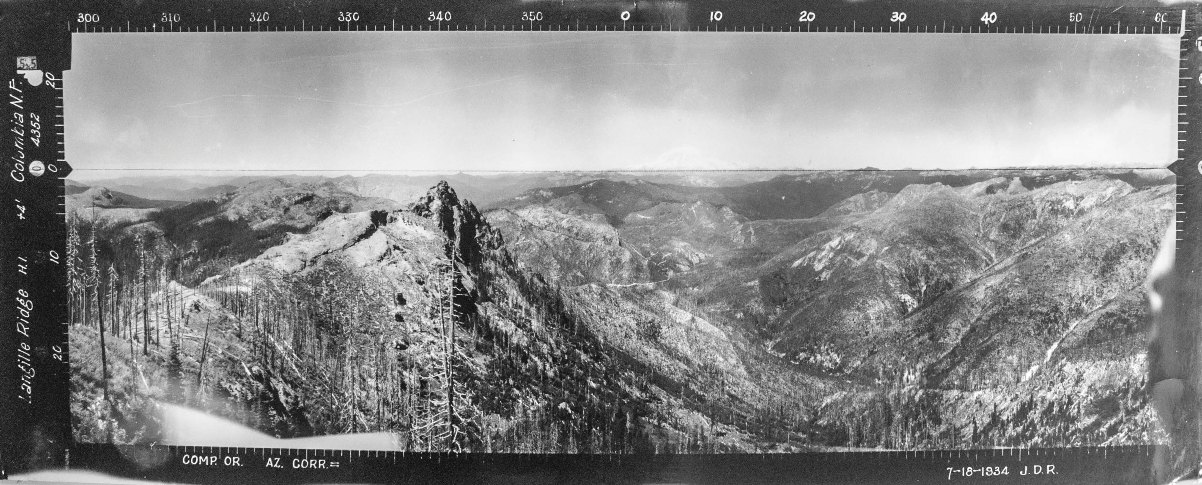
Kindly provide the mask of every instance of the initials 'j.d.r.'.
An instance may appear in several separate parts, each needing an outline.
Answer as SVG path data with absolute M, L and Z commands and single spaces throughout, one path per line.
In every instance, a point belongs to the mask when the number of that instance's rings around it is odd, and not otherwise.
M 1057 474 L 1055 470 L 1055 465 L 1027 465 L 1020 471 L 1019 475 L 1023 476 L 1032 475 L 1053 475 Z

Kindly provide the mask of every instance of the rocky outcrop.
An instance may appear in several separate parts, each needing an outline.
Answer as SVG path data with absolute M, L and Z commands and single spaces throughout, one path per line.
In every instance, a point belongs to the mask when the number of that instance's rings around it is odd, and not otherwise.
M 446 181 L 441 181 L 410 207 L 410 211 L 417 215 L 434 221 L 447 239 L 447 256 L 472 268 L 478 268 L 482 262 L 485 252 L 499 249 L 502 244 L 502 238 L 499 232 L 493 230 L 472 202 L 460 200 L 455 192 Z

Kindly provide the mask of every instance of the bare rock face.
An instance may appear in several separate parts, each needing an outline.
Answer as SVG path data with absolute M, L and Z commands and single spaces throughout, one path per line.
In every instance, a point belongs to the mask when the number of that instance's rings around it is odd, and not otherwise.
M 435 222 L 448 239 L 447 256 L 461 262 L 471 268 L 478 268 L 482 262 L 484 252 L 500 249 L 502 242 L 501 235 L 490 227 L 473 203 L 465 200 L 461 202 L 455 192 L 446 181 L 440 181 L 412 206 L 410 210 L 416 215 L 427 218 Z
M 452 271 L 456 305 L 467 314 L 474 314 L 478 311 L 477 304 L 484 298 L 488 298 L 487 287 L 483 280 L 484 262 L 489 254 L 496 252 L 500 259 L 508 260 L 508 255 L 501 250 L 503 241 L 500 233 L 492 229 L 472 202 L 459 199 L 453 188 L 444 180 L 434 186 L 410 208 L 410 212 L 433 222 L 446 238 L 444 249 L 446 257 L 452 261 L 458 271 Z

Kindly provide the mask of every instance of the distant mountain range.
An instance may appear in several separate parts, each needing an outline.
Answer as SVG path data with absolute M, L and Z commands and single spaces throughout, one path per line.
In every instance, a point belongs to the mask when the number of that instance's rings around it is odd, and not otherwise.
M 330 177 L 318 175 L 297 175 L 293 174 L 221 176 L 211 175 L 176 176 L 140 176 L 90 180 L 85 183 L 68 180 L 68 194 L 91 187 L 105 187 L 111 190 L 146 199 L 169 201 L 189 201 L 206 199 L 224 194 L 252 182 L 266 180 L 277 180 L 294 184 L 333 182 L 360 195 L 388 198 L 398 201 L 410 201 L 424 194 L 427 189 L 440 181 L 447 181 L 464 196 L 483 204 L 507 198 L 532 188 L 568 185 L 604 178 L 615 180 L 644 180 L 662 183 L 718 187 L 743 184 L 767 179 L 784 172 L 719 171 L 715 172 L 530 172 L 487 174 L 468 174 L 464 173 L 419 175 L 379 174 Z
M 1172 211 L 1172 177 L 1167 171 L 1002 171 L 922 172 L 852 171 L 760 175 L 672 173 L 657 179 L 620 174 L 524 174 L 427 180 L 416 176 L 256 179 L 191 202 L 162 202 L 95 187 L 73 189 L 72 207 L 97 207 L 100 260 L 117 275 L 121 295 L 108 356 L 123 378 L 109 382 L 126 401 L 123 414 L 73 404 L 79 423 L 113 422 L 128 443 L 156 439 L 151 397 L 202 408 L 280 437 L 386 430 L 403 437 L 401 448 L 494 451 L 714 452 L 1147 443 L 1151 417 L 1141 390 L 1145 301 L 1140 286 Z M 73 302 L 76 399 L 85 403 L 101 391 L 95 310 L 82 298 Z M 75 431 L 83 441 L 107 439 L 104 429 L 84 424 Z M 138 279 L 146 266 L 162 268 L 161 284 Z M 73 224 L 85 232 L 91 219 L 80 215 Z M 156 340 L 148 326 L 170 329 Z M 482 194 L 480 209 L 464 193 Z M 138 390 L 137 372 L 152 390 Z

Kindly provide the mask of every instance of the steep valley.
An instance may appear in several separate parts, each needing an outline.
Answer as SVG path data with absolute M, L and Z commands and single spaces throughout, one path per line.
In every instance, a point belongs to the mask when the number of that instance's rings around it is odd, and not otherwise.
M 701 197 L 688 201 L 675 193 L 661 204 L 622 213 L 614 247 L 627 248 L 641 256 L 648 275 L 630 274 L 630 285 L 664 292 L 710 322 L 723 322 L 726 333 L 766 352 L 742 354 L 751 368 L 784 362 L 791 372 L 843 378 L 864 386 L 865 392 L 850 385 L 835 393 L 803 394 L 807 403 L 821 403 L 816 423 L 847 426 L 838 439 L 896 447 L 960 446 L 965 443 L 1018 445 L 1147 442 L 1154 430 L 1141 390 L 1146 306 L 1142 283 L 1171 213 L 1172 185 L 1123 173 L 1087 172 L 1027 173 L 945 173 L 939 182 L 906 184 L 893 194 L 877 188 L 898 186 L 886 173 L 815 175 L 798 183 L 814 186 L 836 179 L 835 187 L 821 187 L 820 193 L 844 193 L 866 189 L 799 219 L 755 219 L 756 211 L 739 212 Z M 527 206 L 521 197 L 510 203 L 528 211 L 541 205 L 563 204 L 571 197 L 575 212 L 613 212 L 615 207 L 585 203 L 584 185 L 554 192 L 563 196 Z M 1080 427 L 1044 433 L 1045 423 L 1080 421 Z M 533 254 L 556 253 L 558 246 L 547 244 Z M 917 174 L 900 173 L 895 178 L 916 180 Z M 962 409 L 991 409 L 983 416 Z M 1014 395 L 1033 398 L 1016 405 Z

